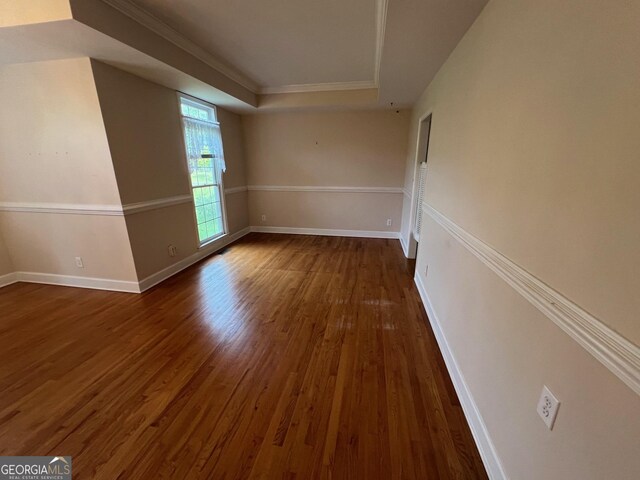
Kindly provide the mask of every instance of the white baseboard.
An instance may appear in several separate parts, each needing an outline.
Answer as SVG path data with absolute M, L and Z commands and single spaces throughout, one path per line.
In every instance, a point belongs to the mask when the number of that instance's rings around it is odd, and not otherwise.
M 503 480 L 508 478 L 506 475 L 478 408 L 468 387 L 451 349 L 441 328 L 440 323 L 420 276 L 416 274 L 414 280 L 428 316 L 432 328 L 443 356 L 448 371 L 464 412 L 485 467 L 489 476 L 493 480 Z
M 16 272 L 10 272 L 12 273 L 5 274 L 0 276 L 0 288 L 10 285 L 17 282 L 18 281 L 17 274 Z
M 16 272 L 16 281 L 23 282 L 75 287 L 133 293 L 139 293 L 139 289 L 138 282 L 134 281 L 116 280 L 91 277 L 83 277 L 33 272 Z
M 146 290 L 195 263 L 205 257 L 214 253 L 229 244 L 249 233 L 252 230 L 248 227 L 240 231 L 226 236 L 202 248 L 192 255 L 158 272 L 147 277 L 141 281 L 129 281 L 53 274 L 33 272 L 17 272 L 0 276 L 0 287 L 6 286 L 16 282 L 24 282 L 105 290 L 132 293 L 140 293 Z
M 399 232 L 379 231 L 352 230 L 330 229 L 303 228 L 291 227 L 257 226 L 250 227 L 252 232 L 291 234 L 309 235 L 330 236 L 351 237 L 370 238 L 378 238 L 399 239 Z
M 402 235 L 402 233 L 400 233 L 399 236 L 399 238 L 402 248 L 405 258 L 409 258 L 408 246 L 407 245 L 405 240 Z
M 25 282 L 88 288 L 135 293 L 143 292 L 192 265 L 251 232 L 299 234 L 372 238 L 382 238 L 399 239 L 399 232 L 347 230 L 297 228 L 279 227 L 248 227 L 239 231 L 221 238 L 202 248 L 195 253 L 137 282 L 87 277 L 82 277 L 32 272 L 18 272 L 5 275 L 0 277 L 0 287 L 19 281 Z
M 603 321 L 599 319 L 528 271 L 458 225 L 430 205 L 422 204 L 423 211 L 480 261 L 495 273 L 524 298 L 559 327 L 635 392 L 640 395 L 640 347 L 618 333 Z
M 139 282 L 139 291 L 143 292 L 172 276 L 192 265 L 202 259 L 214 253 L 222 248 L 246 235 L 251 231 L 250 226 L 239 231 L 225 236 L 211 243 L 200 249 L 195 253 L 145 278 Z

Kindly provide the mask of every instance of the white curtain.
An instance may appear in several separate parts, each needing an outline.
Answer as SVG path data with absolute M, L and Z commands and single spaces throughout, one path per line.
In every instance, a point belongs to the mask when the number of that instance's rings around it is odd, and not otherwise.
M 183 117 L 185 129 L 185 139 L 187 155 L 190 169 L 196 168 L 199 159 L 206 158 L 213 158 L 213 164 L 218 172 L 226 172 L 226 166 L 224 157 L 221 133 L 219 125 L 206 122 L 187 117 Z

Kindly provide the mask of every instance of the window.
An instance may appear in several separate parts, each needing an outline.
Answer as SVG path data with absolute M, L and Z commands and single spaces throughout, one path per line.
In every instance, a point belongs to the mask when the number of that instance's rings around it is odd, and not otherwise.
M 207 243 L 223 235 L 226 231 L 224 214 L 222 173 L 226 170 L 220 127 L 217 119 L 215 107 L 180 95 L 180 103 L 188 167 L 194 202 L 198 234 L 200 245 Z

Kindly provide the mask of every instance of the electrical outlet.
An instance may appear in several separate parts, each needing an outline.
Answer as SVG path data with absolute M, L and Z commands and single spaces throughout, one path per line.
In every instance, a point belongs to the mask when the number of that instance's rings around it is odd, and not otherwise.
M 170 257 L 175 257 L 177 254 L 177 247 L 176 247 L 173 245 L 169 245 L 168 248 L 168 253 Z
M 75 257 L 75 263 L 78 268 L 84 268 L 84 266 L 83 262 L 82 257 Z
M 265 222 L 267 218 L 266 214 L 262 214 L 261 219 L 264 223 Z
M 544 385 L 537 408 L 537 412 L 546 424 L 548 429 L 552 430 L 558 411 L 560 403 L 548 388 Z
M 387 219 L 386 224 L 388 226 L 392 226 L 392 219 L 388 218 L 390 219 Z

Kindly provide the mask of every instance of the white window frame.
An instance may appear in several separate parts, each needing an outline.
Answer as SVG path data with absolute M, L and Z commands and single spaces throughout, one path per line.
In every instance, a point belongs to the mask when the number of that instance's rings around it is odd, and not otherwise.
M 220 127 L 220 124 L 218 120 L 216 106 L 202 100 L 177 91 L 179 113 L 181 122 L 181 129 L 183 144 L 185 155 L 184 160 L 193 202 L 193 215 L 195 226 L 195 231 L 198 244 L 198 250 L 228 235 L 228 227 L 224 185 L 224 172 L 220 172 L 220 184 L 203 185 L 193 186 L 191 180 L 191 175 L 189 171 L 189 163 L 186 145 L 185 132 L 185 116 L 182 111 L 182 103 L 190 104 L 197 108 L 205 110 L 210 114 L 208 120 L 198 119 L 198 120 L 210 122 Z M 220 199 L 223 230 L 221 234 L 211 237 L 201 241 L 200 239 L 196 209 L 195 188 L 200 188 L 206 186 L 218 186 L 220 193 Z

